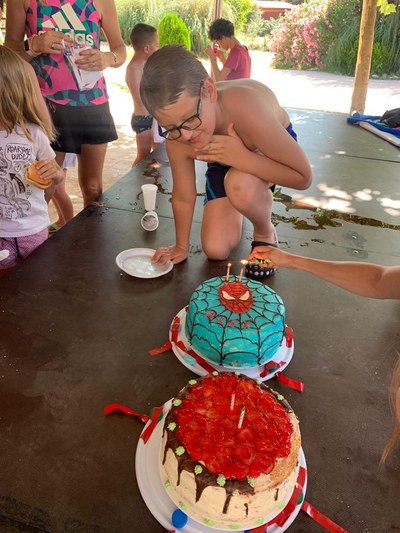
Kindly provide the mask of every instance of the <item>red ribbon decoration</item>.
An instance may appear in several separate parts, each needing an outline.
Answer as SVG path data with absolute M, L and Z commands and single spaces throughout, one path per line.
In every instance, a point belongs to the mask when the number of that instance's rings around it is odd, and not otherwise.
M 283 375 L 281 372 L 276 372 L 275 376 L 276 376 L 281 383 L 300 392 L 304 392 L 304 383 L 295 380 Z
M 350 533 L 344 529 L 340 526 L 335 523 L 316 509 L 309 503 L 305 500 L 302 505 L 301 510 L 308 514 L 312 519 L 324 528 L 331 533 Z
M 286 506 L 277 517 L 276 517 L 269 523 L 267 525 L 277 524 L 280 527 L 282 527 L 290 516 L 294 511 L 302 494 L 303 489 L 306 477 L 306 470 L 304 467 L 300 467 L 298 476 L 294 490 L 290 500 Z
M 148 415 L 138 413 L 131 409 L 127 407 L 120 404 L 114 403 L 113 403 L 104 407 L 104 411 L 105 415 L 107 415 L 117 410 L 118 410 L 126 414 L 134 416 L 140 419 L 143 423 L 147 423 L 149 419 L 150 419 Z
M 150 419 L 150 423 L 145 429 L 142 433 L 140 438 L 144 441 L 145 445 L 147 443 L 158 422 L 163 411 L 163 406 L 153 408 L 150 418 L 147 414 L 141 414 L 127 407 L 120 404 L 113 403 L 104 407 L 104 413 L 107 415 L 117 410 L 129 415 L 132 415 L 140 419 L 145 425 Z
M 215 372 L 215 368 L 213 367 L 209 364 L 201 357 L 195 352 L 193 350 L 186 348 L 183 342 L 182 341 L 178 341 L 174 344 L 188 355 L 194 358 L 197 363 L 205 370 L 209 373 Z
M 283 367 L 284 362 L 278 362 L 270 361 L 264 365 L 264 370 L 260 373 L 260 377 L 262 378 L 266 377 L 269 373 L 277 371 L 282 365 Z
M 146 445 L 148 441 L 155 428 L 159 421 L 160 416 L 163 411 L 163 406 L 159 406 L 154 408 L 151 414 L 151 422 L 145 429 L 142 433 L 140 437 Z
M 289 348 L 293 347 L 292 346 L 294 336 L 293 329 L 290 327 L 286 325 L 285 328 L 286 346 Z
M 172 347 L 170 341 L 167 341 L 162 347 L 153 349 L 148 351 L 148 352 L 151 356 L 155 356 L 165 352 L 171 349 Z

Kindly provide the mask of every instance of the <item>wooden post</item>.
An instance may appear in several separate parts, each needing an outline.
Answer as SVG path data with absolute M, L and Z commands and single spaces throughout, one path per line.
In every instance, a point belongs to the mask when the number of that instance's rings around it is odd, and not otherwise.
M 359 42 L 357 60 L 353 90 L 350 112 L 351 115 L 354 111 L 364 112 L 368 87 L 368 83 L 371 65 L 372 53 L 374 38 L 374 33 L 377 9 L 377 0 L 363 0 L 362 13 L 360 25 Z
M 214 11 L 214 19 L 216 19 L 221 18 L 222 14 L 222 10 L 223 0 L 215 0 Z

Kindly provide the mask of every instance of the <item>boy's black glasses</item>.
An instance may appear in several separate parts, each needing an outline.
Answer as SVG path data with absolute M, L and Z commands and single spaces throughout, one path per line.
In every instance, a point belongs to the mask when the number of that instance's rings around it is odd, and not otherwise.
M 158 129 L 159 135 L 167 139 L 172 140 L 178 140 L 181 136 L 181 130 L 192 131 L 197 129 L 202 123 L 200 116 L 201 110 L 201 96 L 203 85 L 203 81 L 200 86 L 200 90 L 196 114 L 195 114 L 187 119 L 179 126 L 170 129 L 164 130 L 158 124 Z

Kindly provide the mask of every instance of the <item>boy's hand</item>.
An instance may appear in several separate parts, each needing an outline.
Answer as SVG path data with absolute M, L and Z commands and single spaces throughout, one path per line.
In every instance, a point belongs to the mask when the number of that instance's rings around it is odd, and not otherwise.
M 207 162 L 215 162 L 236 168 L 240 168 L 243 164 L 243 158 L 245 158 L 248 151 L 240 138 L 237 134 L 234 128 L 234 123 L 229 123 L 227 130 L 227 135 L 214 135 L 209 143 L 201 149 L 196 150 L 197 154 L 196 159 Z
M 164 265 L 169 259 L 175 264 L 179 263 L 183 261 L 187 258 L 188 252 L 186 248 L 176 245 L 171 245 L 173 246 L 164 247 L 157 249 L 151 260 L 152 262 L 157 264 Z

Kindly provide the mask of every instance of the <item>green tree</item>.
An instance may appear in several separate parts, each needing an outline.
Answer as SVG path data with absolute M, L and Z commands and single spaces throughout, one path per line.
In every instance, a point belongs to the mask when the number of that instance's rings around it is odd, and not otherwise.
M 183 20 L 175 13 L 167 13 L 161 20 L 158 26 L 159 44 L 160 47 L 169 44 L 182 44 L 189 50 L 191 50 L 190 32 Z

